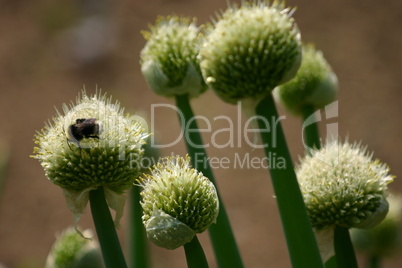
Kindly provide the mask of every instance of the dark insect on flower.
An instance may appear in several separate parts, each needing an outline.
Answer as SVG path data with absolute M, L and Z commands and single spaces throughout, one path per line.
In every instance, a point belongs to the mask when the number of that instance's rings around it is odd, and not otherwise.
M 143 119 L 124 113 L 118 102 L 114 102 L 104 94 L 97 93 L 93 95 L 88 95 L 83 90 L 74 103 L 62 105 L 64 114 L 58 112 L 51 122 L 47 123 L 43 129 L 35 135 L 35 144 L 33 158 L 38 160 L 43 168 L 48 179 L 54 184 L 62 188 L 68 207 L 74 214 L 74 227 L 77 228 L 77 224 L 88 203 L 90 190 L 100 187 L 104 188 L 107 204 L 115 210 L 114 223 L 117 229 L 123 213 L 125 199 L 123 193 L 132 187 L 135 180 L 139 177 L 143 154 L 143 146 L 148 135 L 144 128 Z
M 87 119 L 76 119 L 76 123 L 69 126 L 66 134 L 67 136 L 67 141 L 76 143 L 79 147 L 80 145 L 80 141 L 85 138 L 92 138 L 99 139 L 99 135 L 101 130 L 98 120 L 95 118 L 89 118 Z

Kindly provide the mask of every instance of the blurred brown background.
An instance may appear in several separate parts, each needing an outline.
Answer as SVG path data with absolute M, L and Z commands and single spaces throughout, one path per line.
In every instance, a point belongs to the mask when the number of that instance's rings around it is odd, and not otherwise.
M 0 0 L 0 144 L 10 152 L 10 158 L 0 199 L 0 262 L 9 267 L 43 267 L 45 259 L 57 233 L 72 224 L 72 216 L 66 206 L 61 190 L 46 180 L 43 170 L 37 161 L 29 157 L 33 148 L 33 136 L 55 113 L 54 107 L 61 108 L 61 104 L 75 99 L 77 94 L 84 86 L 90 94 L 98 87 L 111 94 L 131 113 L 141 111 L 151 114 L 151 104 L 174 102 L 157 96 L 149 89 L 140 73 L 139 54 L 145 42 L 140 33 L 159 15 L 173 14 L 198 17 L 198 23 L 205 23 L 218 11 L 226 8 L 226 0 L 181 1 L 177 0 L 98 1 L 44 0 L 40 1 Z M 365 0 L 345 1 L 291 0 L 286 5 L 299 7 L 294 15 L 301 31 L 303 41 L 315 43 L 333 67 L 340 81 L 339 104 L 339 117 L 324 123 L 338 123 L 341 138 L 348 136 L 350 141 L 362 141 L 374 155 L 390 165 L 396 180 L 390 187 L 394 192 L 402 192 L 401 174 L 402 144 L 401 134 L 402 96 L 401 74 L 402 64 L 402 37 L 400 28 L 402 24 L 402 2 L 398 0 L 381 1 Z M 246 267 L 290 267 L 268 173 L 265 169 L 219 169 L 214 170 Z M 224 105 L 211 91 L 192 102 L 195 112 L 212 120 L 212 132 L 227 126 L 213 121 L 214 116 L 225 115 L 237 119 L 236 106 Z M 154 125 L 158 131 L 156 135 L 161 142 L 167 143 L 174 140 L 180 133 L 176 116 L 173 111 L 157 112 Z M 152 254 L 152 267 L 186 267 L 183 250 L 168 251 L 151 246 Z M 300 137 L 301 121 L 281 111 L 287 117 L 283 122 L 295 162 L 303 153 Z M 233 160 L 235 154 L 263 157 L 262 150 L 252 150 L 243 141 L 243 145 L 225 149 L 207 148 L 211 157 L 228 157 Z M 211 266 L 216 267 L 208 237 L 205 233 L 200 237 Z M 161 154 L 186 154 L 182 140 L 177 146 L 163 150 Z M 85 228 L 94 228 L 88 210 L 79 224 Z M 384 267 L 401 267 L 402 256 L 386 262 Z M 122 243 L 126 243 L 127 224 L 119 232 Z M 211 134 L 205 134 L 205 141 L 210 142 Z M 223 143 L 228 139 L 222 135 L 219 140 Z

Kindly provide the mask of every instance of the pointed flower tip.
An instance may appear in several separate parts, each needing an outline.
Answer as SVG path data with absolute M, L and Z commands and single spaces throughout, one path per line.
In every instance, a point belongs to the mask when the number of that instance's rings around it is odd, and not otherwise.
M 259 99 L 269 93 L 278 85 L 286 82 L 295 76 L 301 62 L 301 46 L 300 33 L 294 20 L 291 16 L 292 11 L 285 8 L 283 2 L 277 1 L 271 4 L 266 1 L 256 1 L 252 2 L 245 2 L 239 7 L 230 7 L 218 17 L 218 19 L 210 29 L 199 55 L 202 73 L 207 83 L 217 94 L 223 100 L 230 103 L 235 103 L 240 100 L 247 98 Z
M 187 94 L 191 97 L 196 97 L 206 90 L 206 85 L 202 77 L 197 57 L 201 41 L 201 36 L 200 28 L 196 26 L 194 19 L 172 16 L 166 17 L 159 17 L 154 26 L 150 26 L 150 30 L 143 33 L 147 42 L 141 53 L 141 70 L 149 86 L 156 94 L 168 97 L 172 97 L 179 95 Z
M 365 148 L 363 148 L 359 145 L 346 142 L 342 143 L 335 141 L 326 144 L 322 149 L 316 152 L 311 156 L 307 156 L 302 160 L 300 165 L 296 171 L 300 186 L 313 227 L 318 230 L 322 230 L 336 225 L 347 228 L 370 228 L 376 225 L 383 220 L 388 211 L 387 193 L 386 192 L 388 184 L 393 181 L 393 176 L 389 174 L 389 167 L 377 160 L 372 160 L 372 155 L 367 153 Z
M 151 174 L 145 176 L 140 183 L 144 190 L 141 193 L 142 199 L 141 203 L 144 213 L 142 218 L 147 232 L 148 238 L 157 245 L 169 249 L 174 249 L 191 241 L 196 233 L 200 233 L 206 230 L 208 226 L 216 221 L 219 209 L 219 204 L 216 190 L 213 184 L 209 180 L 196 170 L 190 167 L 190 159 L 188 156 L 184 158 L 180 157 L 170 157 L 164 158 L 151 170 Z

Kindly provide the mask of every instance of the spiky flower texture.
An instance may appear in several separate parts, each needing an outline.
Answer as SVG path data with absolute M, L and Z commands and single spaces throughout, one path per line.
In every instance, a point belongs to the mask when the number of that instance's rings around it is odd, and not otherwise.
M 370 228 L 381 222 L 385 217 L 388 211 L 388 203 L 386 199 L 386 193 L 387 185 L 394 179 L 389 173 L 388 166 L 376 160 L 372 160 L 372 155 L 368 154 L 365 149 L 358 145 L 346 142 L 342 144 L 336 141 L 328 143 L 325 147 L 318 151 L 314 152 L 312 156 L 307 155 L 302 161 L 301 165 L 297 170 L 297 175 L 308 213 L 310 217 L 313 227 L 317 230 L 322 230 L 330 227 L 337 226 L 348 228 Z
M 383 258 L 392 256 L 400 253 L 402 248 L 402 197 L 398 195 L 391 195 L 388 198 L 390 209 L 385 219 L 380 224 L 369 230 L 353 229 L 351 233 L 351 236 L 354 246 L 368 257 L 374 257 Z
M 207 89 L 201 73 L 197 57 L 199 52 L 200 40 L 200 29 L 195 25 L 195 21 L 185 18 L 171 16 L 169 17 L 159 17 L 155 25 L 150 27 L 150 31 L 144 31 L 143 34 L 147 42 L 141 53 L 141 70 L 148 84 L 156 94 L 168 97 L 173 97 L 177 95 L 187 94 L 191 97 L 195 97 L 202 93 Z
M 152 169 L 151 174 L 145 176 L 141 182 L 143 189 L 141 193 L 142 199 L 141 203 L 144 214 L 142 218 L 146 229 L 148 238 L 158 246 L 169 249 L 174 249 L 183 245 L 191 241 L 196 233 L 200 233 L 206 230 L 208 226 L 216 221 L 219 209 L 219 204 L 216 190 L 211 181 L 196 170 L 191 168 L 189 156 L 185 158 L 179 157 L 166 157 Z
M 73 213 L 77 223 L 88 202 L 90 191 L 102 186 L 105 191 L 105 195 L 110 207 L 116 211 L 115 222 L 117 228 L 123 212 L 125 199 L 123 195 L 124 191 L 131 187 L 134 181 L 138 178 L 140 170 L 140 162 L 143 152 L 142 146 L 147 136 L 142 127 L 135 117 L 123 114 L 123 110 L 118 103 L 112 103 L 111 98 L 106 99 L 105 95 L 96 94 L 89 97 L 83 90 L 82 95 L 77 98 L 76 104 L 67 105 L 63 106 L 64 115 L 60 113 L 35 136 L 34 158 L 39 160 L 49 180 L 62 188 L 69 208 Z M 84 119 L 91 119 L 87 125 L 82 125 Z M 72 125 L 76 127 L 73 131 Z
M 312 44 L 303 46 L 303 57 L 301 66 L 294 79 L 276 88 L 274 92 L 280 103 L 293 113 L 296 114 L 302 115 L 305 109 L 311 107 L 315 110 L 322 108 L 335 100 L 338 88 L 338 81 L 336 76 L 331 67 L 324 57 L 322 52 L 315 49 Z
M 255 1 L 253 2 L 244 2 L 240 8 L 231 7 L 222 14 L 209 33 L 200 52 L 200 64 L 203 75 L 207 83 L 217 94 L 223 100 L 230 103 L 235 103 L 240 100 L 261 98 L 268 94 L 277 86 L 293 78 L 299 68 L 301 60 L 301 46 L 300 33 L 291 15 L 293 11 L 284 7 L 284 3 L 280 2 Z
M 86 239 L 81 236 L 72 228 L 68 228 L 59 236 L 53 246 L 52 249 L 47 258 L 45 268 L 83 268 L 89 266 L 95 268 L 104 268 L 101 252 L 98 243 L 94 240 Z M 89 229 L 82 232 L 86 237 L 93 238 L 93 233 Z

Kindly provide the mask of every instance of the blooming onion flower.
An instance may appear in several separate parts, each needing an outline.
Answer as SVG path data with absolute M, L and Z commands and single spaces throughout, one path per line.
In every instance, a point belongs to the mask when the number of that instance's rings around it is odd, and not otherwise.
M 157 245 L 169 249 L 174 249 L 183 245 L 191 241 L 196 234 L 203 232 L 207 229 L 209 225 L 215 222 L 219 211 L 219 204 L 216 190 L 212 182 L 190 166 L 190 157 L 185 158 L 179 157 L 174 158 L 170 157 L 164 158 L 161 162 L 154 166 L 149 175 L 145 174 L 141 182 L 143 189 L 141 193 L 142 199 L 141 205 L 144 213 L 142 219 L 147 232 L 148 238 Z
M 393 181 L 393 176 L 389 175 L 389 167 L 378 160 L 372 160 L 372 154 L 368 154 L 366 150 L 359 145 L 334 141 L 326 144 L 322 149 L 312 152 L 312 156 L 307 154 L 296 171 L 301 191 L 303 195 L 307 211 L 313 227 L 317 232 L 318 239 L 321 249 L 324 254 L 323 259 L 327 259 L 333 252 L 333 231 L 336 226 L 347 228 L 360 228 L 367 229 L 377 225 L 384 219 L 388 211 L 387 192 L 387 185 Z
M 155 93 L 162 96 L 173 97 L 177 95 L 187 94 L 191 97 L 195 97 L 206 91 L 206 86 L 201 73 L 197 57 L 199 52 L 200 40 L 200 29 L 195 24 L 195 20 L 191 21 L 190 19 L 173 16 L 167 17 L 159 17 L 156 22 L 156 25 L 150 27 L 150 32 L 146 31 L 143 34 L 147 42 L 141 53 L 141 70 L 148 84 Z
M 302 115 L 304 110 L 310 106 L 315 110 L 323 108 L 330 103 L 335 100 L 338 87 L 338 81 L 336 76 L 331 67 L 325 59 L 321 51 L 316 50 L 312 45 L 303 46 L 303 57 L 300 69 L 298 71 L 295 78 L 284 84 L 277 87 L 274 92 L 278 101 L 290 111 L 296 114 Z
M 300 65 L 301 59 L 301 46 L 300 33 L 291 15 L 294 11 L 284 7 L 284 3 L 280 2 L 255 1 L 253 2 L 244 2 L 240 8 L 234 6 L 227 9 L 218 19 L 210 29 L 205 41 L 200 51 L 200 64 L 203 75 L 207 83 L 217 94 L 223 100 L 230 103 L 235 103 L 240 100 L 247 99 L 259 99 L 270 93 L 277 85 L 284 83 L 294 77 Z
M 135 117 L 123 114 L 118 102 L 112 103 L 111 98 L 106 99 L 105 95 L 96 94 L 89 97 L 84 91 L 81 97 L 77 98 L 76 104 L 67 105 L 63 106 L 64 115 L 58 112 L 57 116 L 53 118 L 53 123 L 48 123 L 35 137 L 35 146 L 33 158 L 39 160 L 49 180 L 63 189 L 68 207 L 74 214 L 74 220 L 76 225 L 85 208 L 89 198 L 89 191 L 102 187 L 104 188 L 106 198 L 109 206 L 116 211 L 115 224 L 118 228 L 120 218 L 122 217 L 125 199 L 123 195 L 124 191 L 131 187 L 134 181 L 138 178 L 140 170 L 140 162 L 143 152 L 142 146 L 147 136 L 142 127 Z

